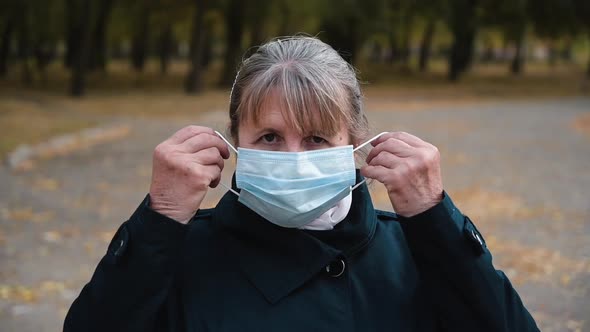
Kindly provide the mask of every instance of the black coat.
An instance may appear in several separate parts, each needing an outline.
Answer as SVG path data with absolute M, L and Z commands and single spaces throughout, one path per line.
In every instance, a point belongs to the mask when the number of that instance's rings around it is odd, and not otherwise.
M 491 256 L 481 235 L 470 220 L 459 211 L 446 194 L 442 202 L 418 216 L 407 218 L 374 209 L 366 184 L 353 191 L 352 206 L 348 216 L 331 231 L 308 231 L 282 228 L 269 223 L 240 203 L 234 194 L 228 192 L 214 209 L 200 210 L 188 225 L 183 225 L 151 210 L 148 196 L 128 221 L 120 227 L 90 281 L 72 305 L 65 320 L 64 331 L 410 331 L 539 331 L 505 274 L 494 269 Z

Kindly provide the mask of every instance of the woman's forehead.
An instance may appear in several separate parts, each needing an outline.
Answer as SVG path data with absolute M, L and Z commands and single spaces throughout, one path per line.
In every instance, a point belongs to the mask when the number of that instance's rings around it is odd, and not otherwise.
M 298 109 L 289 104 L 282 94 L 273 89 L 262 101 L 256 111 L 250 112 L 250 116 L 245 119 L 257 128 L 264 128 L 273 129 L 279 131 L 290 131 L 295 130 L 301 134 L 318 133 L 333 135 L 341 127 L 342 123 L 338 123 L 340 119 L 331 119 L 322 118 L 320 108 L 313 103 L 305 105 L 304 109 Z

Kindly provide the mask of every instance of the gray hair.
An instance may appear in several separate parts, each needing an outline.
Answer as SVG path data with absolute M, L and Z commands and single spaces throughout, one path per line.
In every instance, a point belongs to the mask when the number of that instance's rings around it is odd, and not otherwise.
M 290 36 L 277 38 L 261 46 L 249 57 L 243 60 L 234 82 L 230 96 L 230 134 L 237 144 L 239 124 L 245 119 L 258 120 L 260 111 L 270 91 L 278 91 L 281 96 L 283 115 L 300 133 L 312 133 L 332 136 L 340 130 L 343 122 L 348 129 L 353 144 L 358 144 L 369 136 L 369 126 L 363 107 L 361 90 L 355 69 L 348 63 L 329 45 L 314 37 L 302 36 Z

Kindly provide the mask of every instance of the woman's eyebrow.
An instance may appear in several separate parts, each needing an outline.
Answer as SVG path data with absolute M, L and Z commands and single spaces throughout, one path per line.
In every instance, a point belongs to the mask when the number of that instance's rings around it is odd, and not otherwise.
M 331 138 L 335 137 L 337 133 L 330 133 L 324 130 L 314 130 L 312 131 L 308 131 L 304 133 L 304 136 L 319 136 L 325 138 Z
M 269 127 L 263 127 L 265 128 L 257 129 L 256 131 L 256 135 L 258 135 L 264 132 L 266 132 L 276 134 L 280 134 L 281 132 L 281 131 L 275 128 Z

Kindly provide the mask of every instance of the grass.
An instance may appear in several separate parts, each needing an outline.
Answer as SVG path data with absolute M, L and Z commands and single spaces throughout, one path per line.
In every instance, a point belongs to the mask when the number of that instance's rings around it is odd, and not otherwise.
M 195 117 L 199 113 L 211 110 L 227 109 L 229 88 L 219 88 L 214 84 L 221 68 L 214 64 L 204 76 L 206 91 L 197 96 L 189 96 L 183 93 L 183 78 L 187 68 L 185 63 L 173 62 L 167 75 L 159 74 L 156 62 L 150 62 L 142 75 L 132 72 L 126 62 L 112 62 L 106 73 L 92 73 L 88 78 L 87 96 L 79 99 L 67 97 L 69 74 L 57 63 L 48 68 L 45 81 L 37 77 L 33 85 L 25 86 L 21 81 L 19 67 L 12 67 L 7 78 L 0 81 L 0 131 L 2 135 L 0 142 L 0 156 L 4 156 L 22 143 L 37 143 L 53 136 L 86 128 L 121 116 L 136 117 Z M 444 63 L 439 61 L 432 64 L 430 73 L 415 73 L 399 70 L 386 64 L 374 65 L 360 64 L 361 79 L 367 83 L 364 87 L 368 110 L 414 110 L 467 103 L 475 103 L 507 99 L 537 99 L 590 94 L 590 82 L 583 77 L 584 67 L 577 65 L 562 65 L 550 68 L 543 64 L 527 64 L 525 75 L 515 76 L 508 74 L 506 64 L 478 65 L 458 83 L 450 83 L 446 80 Z

